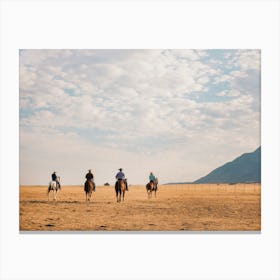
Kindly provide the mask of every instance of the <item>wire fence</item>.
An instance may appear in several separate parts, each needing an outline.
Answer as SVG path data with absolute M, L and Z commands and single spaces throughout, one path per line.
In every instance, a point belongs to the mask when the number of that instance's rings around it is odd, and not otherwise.
M 163 190 L 164 190 L 166 186 L 171 187 L 181 192 L 196 193 L 229 193 L 238 194 L 236 193 L 259 194 L 261 191 L 261 184 L 259 183 L 240 183 L 236 184 L 183 184 L 169 185 L 163 185 L 159 187 Z

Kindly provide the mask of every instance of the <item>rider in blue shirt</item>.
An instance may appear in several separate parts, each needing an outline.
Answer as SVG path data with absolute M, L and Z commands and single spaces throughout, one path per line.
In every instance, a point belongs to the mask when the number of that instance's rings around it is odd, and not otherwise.
M 126 190 L 128 191 L 128 186 L 127 181 L 125 177 L 125 175 L 122 171 L 122 168 L 120 168 L 118 173 L 117 173 L 115 177 L 117 180 L 115 184 L 115 189 L 117 186 L 117 184 L 118 180 L 122 180 L 124 181 L 126 186 Z
M 154 187 L 157 191 L 158 187 L 158 181 L 154 174 L 151 172 L 150 173 L 149 177 L 150 183 L 153 183 L 154 185 Z
M 150 182 L 155 182 L 156 178 L 152 172 L 150 172 L 149 178 Z

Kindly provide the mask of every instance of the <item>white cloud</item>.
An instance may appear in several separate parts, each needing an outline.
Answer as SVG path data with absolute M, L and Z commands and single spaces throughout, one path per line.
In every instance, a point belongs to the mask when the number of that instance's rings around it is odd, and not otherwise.
M 217 94 L 218 96 L 222 96 L 235 97 L 239 96 L 241 94 L 238 90 L 234 89 L 230 90 L 225 90 L 218 93 Z
M 137 159 L 143 168 L 154 168 L 161 172 L 163 180 L 181 180 L 193 178 L 218 163 L 213 159 L 210 164 L 198 162 L 203 158 L 199 153 L 214 154 L 220 148 L 225 156 L 218 157 L 221 161 L 236 153 L 256 148 L 259 143 L 259 65 L 260 55 L 258 51 L 242 50 L 234 52 L 220 63 L 214 63 L 207 51 L 199 50 L 77 50 L 25 50 L 20 53 L 20 109 L 22 113 L 20 118 L 21 148 L 21 169 L 30 168 L 39 160 L 34 155 L 46 158 L 42 168 L 51 169 L 53 151 L 58 157 L 57 166 L 62 170 L 65 163 L 69 171 L 77 163 L 86 169 L 94 162 L 101 162 L 99 169 L 105 181 L 105 169 L 108 164 L 113 171 L 118 166 Z M 178 169 L 172 169 L 172 177 L 165 174 L 170 163 L 161 161 L 163 157 L 170 158 Z M 191 172 L 182 174 L 180 170 L 185 170 L 185 162 Z M 142 171 L 138 171 L 133 180 L 137 181 Z M 193 154 L 197 151 L 196 157 L 189 159 L 188 154 Z M 212 93 L 214 86 L 219 86 L 219 91 Z M 211 102 L 211 95 L 221 99 Z M 24 180 L 28 181 L 28 172 L 20 172 L 26 176 Z M 203 102 L 199 101 L 202 96 L 207 99 Z M 123 162 L 122 155 L 128 160 Z M 73 156 L 76 163 L 71 162 Z M 228 64 L 233 68 L 227 69 Z

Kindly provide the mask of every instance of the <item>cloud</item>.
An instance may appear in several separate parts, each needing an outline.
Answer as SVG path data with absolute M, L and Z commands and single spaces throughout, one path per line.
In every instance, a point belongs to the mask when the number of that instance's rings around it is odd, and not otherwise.
M 238 90 L 234 89 L 230 90 L 225 90 L 221 92 L 220 92 L 216 95 L 221 96 L 236 97 L 240 95 L 241 94 Z
M 62 171 L 66 165 L 69 175 L 73 164 L 70 159 L 74 157 L 76 163 L 87 168 L 94 162 L 100 162 L 100 175 L 106 181 L 105 170 L 108 164 L 112 170 L 123 164 L 130 166 L 127 162 L 133 162 L 145 169 L 150 167 L 158 170 L 164 180 L 182 180 L 195 179 L 216 164 L 230 157 L 257 147 L 260 143 L 259 133 L 260 129 L 260 52 L 256 50 L 231 50 L 227 51 L 195 50 L 22 50 L 20 54 L 20 122 L 21 170 L 35 166 L 38 170 L 38 160 L 34 155 L 46 159 L 41 169 L 53 169 L 50 165 L 51 159 L 54 155 L 58 155 L 57 163 Z M 21 171 L 23 181 L 30 181 L 30 172 Z M 212 160 L 198 163 L 203 157 L 200 153 L 207 153 Z M 172 169 L 172 175 L 166 175 L 170 162 L 169 157 L 176 168 Z M 134 181 L 141 181 L 141 171 L 137 170 Z M 184 173 L 186 162 L 191 173 Z M 79 178 L 68 176 L 75 182 Z M 223 150 L 223 155 L 213 156 Z M 188 159 L 190 152 L 194 157 Z M 122 155 L 128 160 L 123 162 Z M 166 158 L 167 162 L 163 162 L 161 158 Z

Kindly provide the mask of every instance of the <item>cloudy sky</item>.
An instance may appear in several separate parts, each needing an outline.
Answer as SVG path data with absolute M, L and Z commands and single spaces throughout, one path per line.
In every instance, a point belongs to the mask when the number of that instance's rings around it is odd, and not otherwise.
M 97 184 L 112 183 L 118 168 L 122 167 L 130 184 L 146 184 L 149 172 L 153 171 L 161 183 L 185 181 L 193 181 L 205 175 L 217 167 L 245 152 L 251 152 L 260 146 L 260 50 L 163 50 L 20 50 L 20 91 L 19 95 L 20 123 L 20 184 L 47 184 L 54 169 L 60 175 L 63 184 L 83 184 L 86 172 L 90 168 L 94 171 Z

